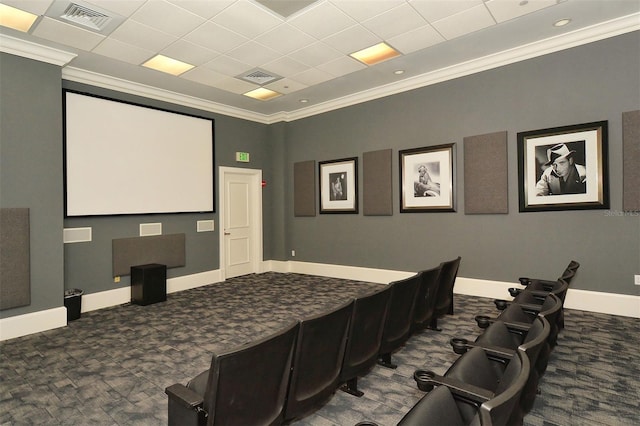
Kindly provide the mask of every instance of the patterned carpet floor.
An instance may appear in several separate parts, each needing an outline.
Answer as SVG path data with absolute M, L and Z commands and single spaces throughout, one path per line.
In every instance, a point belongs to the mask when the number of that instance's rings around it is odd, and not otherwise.
M 324 311 L 353 297 L 380 288 L 380 284 L 295 274 L 266 273 L 235 278 L 227 281 L 169 295 L 166 302 L 146 306 L 124 305 L 86 313 L 66 327 L 6 341 L 0 343 L 0 425 L 167 425 L 167 399 L 163 389 L 174 383 L 184 383 L 209 367 L 212 352 L 230 348 L 270 334 L 293 318 L 301 318 Z M 640 423 L 640 320 L 636 319 L 571 310 L 565 310 L 565 325 L 540 384 L 541 391 L 532 410 L 524 419 L 525 425 L 635 425 Z M 416 368 L 429 369 L 442 375 L 457 357 L 448 343 L 451 337 L 475 338 L 481 331 L 472 319 L 478 314 L 498 315 L 491 299 L 455 295 L 454 315 L 440 319 L 441 332 L 426 330 L 412 336 L 404 347 L 392 355 L 398 369 L 393 370 L 377 366 L 359 380 L 358 386 L 365 394 L 361 399 L 339 391 L 324 405 L 293 425 L 334 426 L 354 425 L 363 420 L 373 421 L 381 426 L 395 425 L 424 394 L 415 385 L 412 376 Z

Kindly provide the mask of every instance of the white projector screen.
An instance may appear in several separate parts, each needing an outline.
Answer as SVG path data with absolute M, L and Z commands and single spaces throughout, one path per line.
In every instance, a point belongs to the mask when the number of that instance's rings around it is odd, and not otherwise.
M 84 216 L 163 213 L 214 212 L 214 181 L 213 120 L 130 104 L 112 100 L 65 91 L 65 216 Z

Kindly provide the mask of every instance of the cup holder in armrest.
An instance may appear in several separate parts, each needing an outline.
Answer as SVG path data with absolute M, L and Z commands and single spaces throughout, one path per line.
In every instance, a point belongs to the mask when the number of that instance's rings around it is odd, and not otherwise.
M 514 298 L 521 293 L 522 289 L 516 288 L 509 288 L 508 290 L 512 298 L 513 296 Z
M 499 299 L 495 299 L 494 302 L 498 310 L 502 310 L 506 309 L 507 305 L 507 301 L 505 300 Z
M 416 382 L 418 387 L 421 391 L 428 392 L 432 390 L 435 382 L 433 380 L 436 375 L 434 372 L 426 370 L 416 370 L 414 373 L 414 379 Z
M 520 283 L 524 286 L 529 286 L 527 285 L 531 284 L 531 279 L 526 277 L 520 277 L 519 279 Z
M 468 348 L 468 340 L 463 338 L 452 338 L 450 341 L 451 347 L 452 345 L 453 350 L 456 354 L 461 355 L 467 352 Z
M 479 327 L 484 329 L 490 326 L 490 322 L 491 324 L 490 317 L 483 315 L 477 315 L 475 318 L 476 322 Z

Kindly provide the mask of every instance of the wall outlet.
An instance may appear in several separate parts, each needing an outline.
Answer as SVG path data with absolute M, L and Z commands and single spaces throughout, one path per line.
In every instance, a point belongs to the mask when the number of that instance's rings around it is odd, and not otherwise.
M 119 276 L 115 276 L 114 279 L 114 283 L 119 283 L 121 279 L 121 277 Z
M 634 277 L 634 281 L 635 285 L 640 285 L 640 275 L 635 275 Z
M 296 256 L 296 254 L 295 250 L 291 250 L 291 256 L 294 257 Z

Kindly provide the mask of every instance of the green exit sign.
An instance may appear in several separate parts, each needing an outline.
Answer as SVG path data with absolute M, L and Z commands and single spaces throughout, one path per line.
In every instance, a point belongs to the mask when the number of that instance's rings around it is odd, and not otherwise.
M 246 162 L 246 163 L 250 162 L 250 154 L 247 152 L 236 152 L 236 161 L 239 162 Z

